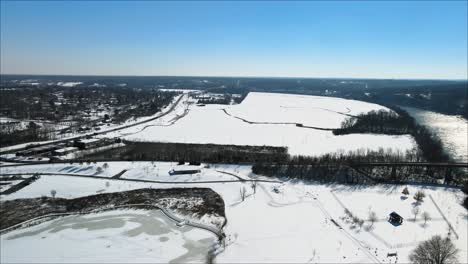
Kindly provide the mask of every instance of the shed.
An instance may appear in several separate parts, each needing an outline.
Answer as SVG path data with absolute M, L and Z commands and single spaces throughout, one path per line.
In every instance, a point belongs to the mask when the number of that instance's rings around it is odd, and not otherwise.
M 196 174 L 201 172 L 202 171 L 198 169 L 194 169 L 190 170 L 191 169 L 183 170 L 175 170 L 173 169 L 169 171 L 169 175 L 174 175 L 191 174 Z
M 398 214 L 396 212 L 392 212 L 391 214 L 390 212 L 389 218 L 389 222 L 393 223 L 394 224 L 399 224 L 401 225 L 403 221 L 403 217 L 402 217 Z

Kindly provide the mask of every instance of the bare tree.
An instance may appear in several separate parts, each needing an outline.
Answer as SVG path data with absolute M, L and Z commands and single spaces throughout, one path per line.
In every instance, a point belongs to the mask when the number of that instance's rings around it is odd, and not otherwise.
M 243 186 L 240 190 L 240 196 L 242 201 L 244 201 L 246 196 L 246 188 L 244 187 Z
M 50 191 L 52 198 L 55 198 L 57 192 L 55 192 L 57 191 L 53 189 Z
M 104 163 L 102 167 L 103 167 L 103 168 L 105 171 L 108 167 L 109 169 L 109 167 L 108 163 Z
M 257 181 L 252 181 L 251 186 L 255 195 L 256 192 L 257 184 Z
M 105 184 L 105 185 L 107 188 L 110 187 L 110 184 L 107 180 Z
M 425 212 L 422 213 L 422 217 L 424 220 L 424 226 L 426 226 L 426 222 L 431 219 L 430 215 L 429 213 L 425 211 Z
M 370 230 L 372 228 L 374 223 L 378 220 L 377 217 L 376 213 L 372 211 L 370 213 L 369 211 L 368 221 L 372 224 L 369 227 Z
M 417 264 L 424 264 L 428 263 L 437 264 L 446 264 L 457 263 L 458 254 L 459 250 L 455 246 L 449 238 L 445 238 L 445 239 L 438 235 L 436 235 L 430 239 L 422 242 L 410 253 L 409 258 L 412 263 Z
M 103 171 L 102 167 L 97 167 L 96 172 L 97 174 L 101 174 Z
M 417 191 L 414 196 L 413 198 L 418 202 L 422 202 L 425 197 L 425 193 L 422 191 Z
M 416 220 L 416 218 L 420 211 L 420 210 L 418 206 L 416 206 L 412 209 L 412 213 L 414 214 L 414 223 Z

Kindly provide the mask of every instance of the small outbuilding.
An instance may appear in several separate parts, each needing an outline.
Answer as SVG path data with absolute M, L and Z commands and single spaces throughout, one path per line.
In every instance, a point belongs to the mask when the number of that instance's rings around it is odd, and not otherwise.
M 398 214 L 396 212 L 392 212 L 391 214 L 390 212 L 389 218 L 389 222 L 393 224 L 401 225 L 403 222 L 403 217 L 402 217 Z
M 173 169 L 169 171 L 169 175 L 175 175 L 192 174 L 196 174 L 201 172 L 201 170 L 197 169 L 193 169 L 179 170 L 175 170 Z

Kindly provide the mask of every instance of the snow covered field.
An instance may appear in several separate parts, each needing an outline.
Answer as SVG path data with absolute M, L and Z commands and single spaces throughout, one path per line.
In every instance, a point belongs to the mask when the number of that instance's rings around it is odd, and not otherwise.
M 205 262 L 208 250 L 216 243 L 217 239 L 213 234 L 207 231 L 186 226 L 178 227 L 158 210 L 117 210 L 80 216 L 67 216 L 30 227 L 13 231 L 1 236 L 1 263 L 83 263 L 87 262 L 96 263 L 140 263 L 144 262 L 157 263 Z
M 268 93 L 250 93 L 240 105 L 234 105 L 229 108 L 229 113 L 247 120 L 257 122 L 270 122 L 285 123 L 290 122 L 297 123 L 301 123 L 305 126 L 309 126 L 325 128 L 339 128 L 342 122 L 347 116 L 343 114 L 356 115 L 374 110 L 390 110 L 380 105 L 353 100 L 331 97 L 301 95 Z
M 321 128 L 338 128 L 343 120 L 347 118 L 346 114 L 352 115 L 385 108 L 381 106 L 358 101 L 327 97 L 261 93 L 250 93 L 240 105 L 214 105 L 198 106 L 188 99 L 185 104 L 180 104 L 176 110 L 162 119 L 153 122 L 116 132 L 111 136 L 122 136 L 127 139 L 142 141 L 171 142 L 182 143 L 209 143 L 220 144 L 286 146 L 290 154 L 297 155 L 318 155 L 341 150 L 345 151 L 363 148 L 376 149 L 381 147 L 404 150 L 412 148 L 416 145 L 410 136 L 397 136 L 362 134 L 334 136 L 331 131 L 326 131 L 303 127 L 297 127 L 295 123 Z M 248 123 L 238 118 L 254 122 L 267 122 L 262 124 Z
M 208 168 L 201 167 L 201 174 L 188 175 L 170 176 L 166 171 L 176 165 L 166 162 L 109 162 L 106 170 L 109 176 L 124 169 L 129 170 L 121 176 L 121 180 L 113 180 L 66 176 L 43 176 L 35 182 L 14 194 L 1 197 L 1 200 L 49 195 L 51 189 L 57 190 L 57 196 L 69 198 L 105 192 L 111 192 L 142 188 L 201 187 L 209 187 L 221 195 L 225 203 L 225 211 L 228 222 L 224 229 L 226 236 L 226 248 L 216 256 L 215 261 L 219 263 L 283 262 L 370 263 L 380 262 L 385 263 L 408 263 L 408 254 L 419 242 L 437 234 L 444 236 L 448 234 L 448 224 L 443 218 L 442 213 L 447 218 L 454 230 L 450 232 L 454 243 L 460 249 L 459 260 L 463 263 L 468 257 L 468 213 L 460 204 L 464 195 L 457 189 L 416 185 L 407 185 L 410 194 L 405 200 L 401 193 L 405 186 L 394 185 L 361 186 L 353 185 L 325 185 L 306 183 L 298 181 L 284 181 L 280 183 L 257 183 L 255 190 L 250 182 L 190 183 L 192 181 L 200 181 L 212 179 L 223 180 L 233 180 L 233 176 L 218 171 L 232 173 L 244 179 L 271 179 L 252 174 L 249 166 L 225 165 L 212 165 Z M 72 165 L 66 164 L 8 167 L 8 173 L 33 171 L 56 172 Z M 370 211 L 375 212 L 378 219 L 370 229 L 371 222 L 365 221 L 361 228 L 346 219 L 345 208 L 361 219 L 366 221 Z M 389 214 L 395 211 L 405 219 L 401 226 L 394 226 L 386 221 Z M 184 182 L 180 184 L 132 182 L 125 181 L 125 178 Z M 73 171 L 85 169 L 90 175 L 96 173 L 95 166 L 103 167 L 102 162 L 91 166 L 95 169 L 86 169 L 91 165 L 74 165 Z M 426 197 L 421 204 L 416 204 L 412 197 L 417 190 L 425 191 Z M 428 212 L 431 218 L 425 225 L 422 217 L 423 212 Z M 414 207 L 418 207 L 420 211 L 414 223 L 414 216 L 412 212 Z M 2 252 L 11 241 L 5 240 L 2 234 Z M 245 188 L 247 197 L 242 201 L 240 191 Z M 397 257 L 387 257 L 387 253 L 397 253 Z M 158 243 L 152 243 L 151 247 L 160 247 Z M 437 210 L 436 203 L 441 210 L 442 214 Z M 6 168 L 2 168 L 2 173 L 6 173 Z

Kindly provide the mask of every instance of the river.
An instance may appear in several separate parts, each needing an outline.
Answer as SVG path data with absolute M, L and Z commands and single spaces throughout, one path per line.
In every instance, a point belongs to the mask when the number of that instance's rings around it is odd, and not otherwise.
M 435 112 L 409 107 L 400 107 L 407 111 L 418 123 L 427 127 L 430 131 L 438 136 L 441 140 L 446 151 L 454 161 L 461 162 L 468 162 L 468 121 L 461 116 L 447 115 Z

